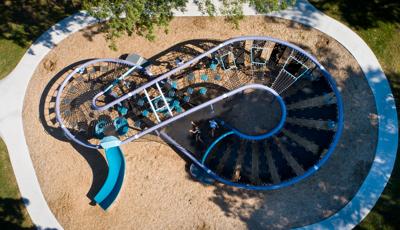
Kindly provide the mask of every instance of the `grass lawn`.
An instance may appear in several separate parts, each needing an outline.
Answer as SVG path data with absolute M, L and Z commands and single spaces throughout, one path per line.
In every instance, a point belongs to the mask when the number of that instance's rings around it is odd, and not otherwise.
M 55 23 L 71 14 L 75 12 L 80 8 L 78 0 L 66 0 L 62 1 L 48 0 L 34 0 L 18 1 L 4 0 L 0 2 L 0 79 L 6 77 L 14 68 L 33 41 Z M 19 192 L 11 165 L 9 159 L 7 150 L 4 143 L 0 138 L 0 223 L 1 229 L 35 229 L 26 210 Z
M 367 0 L 363 1 L 353 0 L 311 0 L 310 2 L 319 9 L 334 18 L 342 22 L 359 34 L 374 52 L 383 68 L 385 73 L 389 80 L 396 100 L 397 108 L 399 108 L 400 102 L 400 2 L 395 0 Z M 397 157 L 394 170 L 390 179 L 389 183 L 384 192 L 373 209 L 357 228 L 360 229 L 397 229 L 400 225 L 400 162 L 399 157 Z
M 0 205 L 0 226 L 4 229 L 34 229 L 33 225 L 27 212 L 24 205 L 20 195 L 18 189 L 14 175 L 9 158 L 6 147 L 3 141 L 0 138 Z
M 76 0 L 65 0 L 61 1 L 49 0 L 34 0 L 18 1 L 4 0 L 0 2 L 0 79 L 5 78 L 16 65 L 32 42 L 36 39 L 51 26 L 60 20 L 76 12 L 80 7 L 80 1 Z
M 28 47 L 22 47 L 16 44 L 11 40 L 4 39 L 0 39 L 0 79 L 1 79 L 8 75 L 14 68 L 20 60 L 24 53 L 27 48 Z

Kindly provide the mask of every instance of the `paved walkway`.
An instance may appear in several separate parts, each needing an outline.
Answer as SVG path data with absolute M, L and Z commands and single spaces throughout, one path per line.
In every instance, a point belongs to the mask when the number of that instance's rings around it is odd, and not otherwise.
M 319 223 L 303 227 L 305 229 L 317 229 L 334 228 L 350 229 L 359 223 L 370 211 L 380 196 L 391 174 L 396 156 L 398 135 L 397 115 L 393 96 L 385 76 L 375 56 L 368 46 L 358 35 L 342 24 L 318 11 L 304 0 L 298 0 L 297 5 L 293 8 L 269 15 L 292 20 L 315 28 L 334 38 L 350 51 L 357 60 L 366 77 L 374 95 L 379 116 L 379 141 L 376 151 L 376 156 L 369 174 L 355 197 L 342 209 L 337 213 Z M 71 34 L 91 24 L 96 24 L 96 20 L 79 12 L 55 25 L 41 36 L 30 48 L 10 75 L 0 82 L 0 91 L 3 95 L 0 99 L 0 103 L 4 109 L 0 110 L 0 135 L 7 145 L 12 165 L 22 197 L 28 200 L 26 206 L 32 220 L 39 228 L 62 228 L 50 210 L 42 193 L 30 157 L 24 136 L 22 118 L 23 100 L 31 76 L 40 62 L 55 45 Z M 200 16 L 201 14 L 192 2 L 184 13 L 176 12 L 175 16 Z M 244 15 L 253 15 L 257 13 L 247 5 L 244 9 Z
M 62 229 L 62 228 L 48 206 L 46 201 L 43 195 L 29 154 L 28 147 L 25 140 L 23 128 L 22 116 L 24 96 L 30 79 L 36 68 L 44 57 L 48 54 L 53 47 L 71 34 L 97 21 L 86 16 L 82 13 L 78 13 L 59 22 L 42 35 L 29 49 L 16 67 L 5 79 L 0 81 L 0 91 L 2 95 L 0 99 L 0 135 L 6 143 L 11 162 L 21 195 L 27 202 L 25 203 L 28 212 L 34 224 L 39 228 L 53 228 Z
M 350 229 L 356 226 L 371 210 L 380 196 L 390 177 L 395 161 L 397 151 L 398 139 L 398 121 L 394 99 L 389 84 L 375 55 L 365 42 L 354 32 L 344 25 L 322 13 L 304 0 L 299 0 L 294 9 L 273 14 L 273 16 L 279 17 L 295 21 L 312 27 L 321 31 L 332 37 L 348 49 L 358 62 L 373 92 L 379 117 L 378 142 L 375 158 L 370 170 L 370 172 L 357 193 L 351 201 L 342 209 L 332 216 L 318 223 L 303 227 L 303 229 Z

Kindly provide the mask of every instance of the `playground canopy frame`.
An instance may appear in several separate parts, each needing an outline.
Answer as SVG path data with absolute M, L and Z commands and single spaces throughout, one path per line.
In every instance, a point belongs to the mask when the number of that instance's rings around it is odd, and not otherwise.
M 337 99 L 338 115 L 338 129 L 335 135 L 334 141 L 331 144 L 335 144 L 339 138 L 343 124 L 343 106 L 340 94 L 336 86 L 335 80 L 331 76 L 317 60 L 317 59 L 299 47 L 285 41 L 265 36 L 243 36 L 241 37 L 233 38 L 225 41 L 213 48 L 198 56 L 178 67 L 173 69 L 166 73 L 131 91 L 107 104 L 103 106 L 97 106 L 96 102 L 98 98 L 106 93 L 109 87 L 103 90 L 93 97 L 92 104 L 93 109 L 102 111 L 108 109 L 146 89 L 190 66 L 205 57 L 224 47 L 233 43 L 247 40 L 260 41 L 268 41 L 277 43 L 288 47 L 304 55 L 308 58 L 317 66 L 329 83 Z M 125 60 L 115 59 L 96 59 L 83 64 L 68 75 L 60 87 L 56 99 L 56 118 L 59 123 L 61 128 L 68 138 L 78 143 L 79 144 L 89 148 L 99 149 L 102 146 L 85 143 L 78 139 L 67 129 L 63 123 L 60 112 L 60 100 L 63 90 L 73 76 L 86 67 L 94 63 L 105 61 L 129 65 L 135 67 L 136 70 L 143 70 L 144 68 Z M 197 111 L 199 109 L 195 109 L 188 112 L 184 112 L 182 116 L 178 115 L 173 117 L 139 133 L 123 141 L 122 144 L 135 140 L 146 134 L 150 133 L 165 126 L 170 123 L 182 117 Z M 226 97 L 218 97 L 218 100 L 214 100 L 206 102 L 203 108 L 212 104 L 225 98 Z
M 163 137 L 167 141 L 181 151 L 193 161 L 193 163 L 209 174 L 213 178 L 223 183 L 237 187 L 255 190 L 272 190 L 288 186 L 297 182 L 309 176 L 315 172 L 326 162 L 333 152 L 339 141 L 343 128 L 343 105 L 341 97 L 335 81 L 329 73 L 317 60 L 317 59 L 299 47 L 290 43 L 270 37 L 264 36 L 243 36 L 230 39 L 225 41 L 213 48 L 201 54 L 181 65 L 158 77 L 153 79 L 139 87 L 112 101 L 103 106 L 97 106 L 97 99 L 106 93 L 108 87 L 93 97 L 92 102 L 92 109 L 102 111 L 106 110 L 139 93 L 146 90 L 146 88 L 156 86 L 159 88 L 158 83 L 166 79 L 206 57 L 221 49 L 233 43 L 249 40 L 256 41 L 264 41 L 273 42 L 288 47 L 304 56 L 313 62 L 322 74 L 329 84 L 336 97 L 337 113 L 337 120 L 336 131 L 329 147 L 322 158 L 312 167 L 307 170 L 304 174 L 274 185 L 256 186 L 231 182 L 217 175 L 209 169 L 197 159 L 188 151 L 165 133 L 158 130 L 177 120 L 224 99 L 247 89 L 259 89 L 268 91 L 280 97 L 279 92 L 266 86 L 259 84 L 247 84 L 226 93 L 188 110 L 184 112 L 171 117 L 127 138 L 120 143 L 123 144 L 133 141 L 151 132 L 155 132 Z M 86 147 L 96 149 L 102 148 L 101 146 L 83 142 L 75 137 L 66 127 L 63 123 L 60 112 L 60 101 L 63 90 L 74 74 L 93 63 L 105 61 L 129 65 L 135 67 L 136 70 L 142 70 L 142 67 L 125 60 L 113 59 L 98 59 L 88 62 L 82 65 L 69 74 L 61 85 L 57 94 L 56 101 L 56 118 L 66 136 L 77 143 Z M 285 119 L 281 119 L 277 131 L 283 126 Z M 290 55 L 290 58 L 296 59 Z M 295 80 L 301 77 L 299 75 Z

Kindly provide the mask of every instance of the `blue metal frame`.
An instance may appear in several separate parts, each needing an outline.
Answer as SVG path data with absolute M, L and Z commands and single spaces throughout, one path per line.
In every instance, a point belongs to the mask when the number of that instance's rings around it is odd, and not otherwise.
M 282 188 L 296 183 L 308 177 L 317 171 L 328 159 L 331 156 L 337 145 L 343 129 L 343 105 L 340 93 L 333 78 L 315 58 L 299 47 L 287 42 L 274 38 L 263 36 L 244 36 L 231 39 L 224 42 L 178 67 L 168 72 L 157 78 L 150 81 L 146 84 L 111 102 L 104 106 L 100 107 L 96 105 L 96 99 L 106 92 L 101 92 L 93 98 L 92 104 L 94 110 L 105 110 L 131 97 L 158 82 L 163 80 L 184 69 L 208 55 L 226 46 L 235 42 L 249 40 L 256 40 L 269 41 L 284 45 L 304 55 L 312 61 L 319 69 L 325 78 L 329 83 L 335 95 L 338 114 L 337 129 L 330 146 L 328 150 L 321 160 L 303 174 L 278 184 L 261 186 L 255 186 L 251 185 L 234 183 L 220 177 L 213 172 L 200 162 L 185 149 L 164 133 L 162 136 L 169 142 L 174 145 L 193 161 L 193 163 L 208 173 L 212 177 L 217 180 L 228 185 L 235 186 L 241 188 L 255 190 L 270 190 Z M 102 61 L 107 61 L 125 64 L 132 66 L 136 66 L 139 71 L 143 68 L 125 60 L 105 59 L 97 59 L 84 64 L 68 75 L 60 87 L 56 100 L 56 118 L 67 137 L 81 145 L 90 148 L 101 148 L 101 146 L 84 143 L 72 135 L 62 122 L 60 111 L 60 100 L 63 89 L 72 77 L 83 68 L 91 64 Z M 125 140 L 121 144 L 135 140 L 150 132 L 156 131 L 162 127 L 195 111 L 195 110 L 184 112 L 174 117 L 162 122 L 151 128 L 144 131 L 143 132 Z M 212 100 L 207 103 L 213 103 L 224 98 L 218 98 L 218 100 Z
M 287 114 L 286 106 L 284 102 L 283 98 L 274 91 L 270 91 L 277 99 L 280 106 L 281 112 L 281 118 L 277 126 L 275 127 L 270 131 L 266 133 L 258 135 L 249 135 L 242 132 L 233 127 L 222 120 L 218 119 L 214 119 L 218 121 L 219 121 L 222 125 L 228 128 L 235 134 L 243 139 L 252 140 L 260 140 L 265 139 L 272 136 L 280 131 L 283 127 L 285 123 Z
M 216 180 L 227 185 L 245 189 L 254 190 L 274 190 L 283 188 L 292 185 L 301 181 L 302 180 L 307 178 L 319 170 L 326 162 L 332 154 L 335 148 L 338 143 L 340 137 L 343 130 L 343 103 L 339 93 L 335 82 L 331 76 L 324 68 L 321 64 L 320 69 L 328 81 L 336 95 L 338 110 L 338 126 L 335 135 L 331 144 L 329 148 L 324 157 L 319 160 L 317 164 L 310 168 L 303 174 L 299 176 L 294 177 L 286 181 L 276 184 L 271 185 L 257 186 L 245 184 L 235 183 L 225 179 L 219 176 L 211 170 L 205 166 L 202 162 L 200 162 L 195 158 L 190 157 L 187 155 L 192 155 L 188 152 L 182 152 L 192 160 L 196 165 L 202 169 L 209 175 Z M 224 138 L 220 138 L 219 141 Z

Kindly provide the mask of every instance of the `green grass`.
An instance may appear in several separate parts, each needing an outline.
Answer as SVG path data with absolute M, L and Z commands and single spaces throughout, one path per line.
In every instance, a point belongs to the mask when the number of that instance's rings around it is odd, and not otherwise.
M 18 1 L 4 0 L 0 2 L 0 79 L 1 79 L 8 75 L 11 70 L 15 68 L 22 56 L 35 39 L 37 39 L 40 35 L 57 22 L 77 11 L 80 7 L 80 0 L 65 0 L 61 1 L 49 0 L 32 0 Z
M 33 229 L 33 225 L 31 220 L 26 210 L 22 199 L 21 198 L 14 175 L 9 158 L 6 147 L 3 141 L 0 138 L 0 205 L 0 226 L 4 229 Z
M 1 79 L 7 76 L 15 67 L 25 52 L 27 48 L 28 47 L 22 47 L 14 43 L 13 41 L 5 39 L 0 39 L 0 56 L 1 54 L 0 63 L 0 79 Z
M 15 67 L 31 44 L 36 39 L 52 25 L 75 12 L 80 8 L 80 0 L 65 0 L 61 1 L 49 0 L 36 0 L 16 1 L 4 0 L 0 2 L 0 79 L 6 77 Z M 23 200 L 20 195 L 8 156 L 7 150 L 3 141 L 0 140 L 0 223 L 1 229 L 32 229 L 33 225 L 25 208 Z
M 361 36 L 373 51 L 378 58 L 386 74 L 391 78 L 394 73 L 397 82 L 400 72 L 400 4 L 393 0 L 373 0 L 375 1 L 369 0 L 363 1 L 361 5 L 358 0 L 340 0 L 336 1 L 330 0 L 311 0 L 310 2 L 319 9 L 348 26 Z M 365 15 L 359 13 L 364 11 Z M 349 16 L 355 14 L 358 16 Z M 400 89 L 397 86 L 395 90 Z
M 378 58 L 385 72 L 393 73 L 394 72 L 399 74 L 400 70 L 400 28 L 398 24 L 386 22 L 377 22 L 377 28 L 371 28 L 367 29 L 357 30 L 358 34 L 362 37 L 374 52 Z
M 400 101 L 400 2 L 392 0 L 368 0 L 364 1 L 350 0 L 311 0 L 310 2 L 319 9 L 350 27 L 366 42 L 376 55 L 384 71 L 390 82 L 397 106 L 399 109 Z M 400 159 L 397 157 L 394 170 L 388 184 L 379 200 L 375 206 L 365 219 L 360 223 L 357 229 L 397 229 L 400 225 Z

